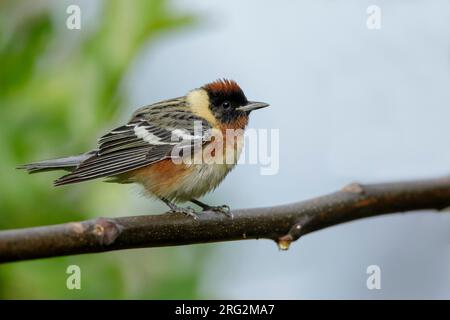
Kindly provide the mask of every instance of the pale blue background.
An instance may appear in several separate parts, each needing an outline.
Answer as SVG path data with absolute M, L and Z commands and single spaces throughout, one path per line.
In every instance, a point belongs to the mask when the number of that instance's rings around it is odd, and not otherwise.
M 243 165 L 237 168 L 217 190 L 205 199 L 210 202 L 226 202 L 235 207 L 269 206 L 300 200 L 334 191 L 355 180 L 365 183 L 450 175 L 450 74 L 449 69 L 450 1 L 310 1 L 174 1 L 178 9 L 200 14 L 200 24 L 165 38 L 143 52 L 125 81 L 123 87 L 131 92 L 131 109 L 166 98 L 181 95 L 193 88 L 220 77 L 230 77 L 239 82 L 250 99 L 271 102 L 272 108 L 252 114 L 251 128 L 280 128 L 280 172 L 274 176 L 260 176 L 258 166 Z M 272 241 L 263 240 L 204 245 L 212 251 L 204 268 L 200 286 L 201 295 L 207 298 L 368 298 L 450 298 L 450 214 L 421 212 L 371 218 L 330 228 L 304 237 L 287 252 L 280 252 Z M 380 265 L 382 274 L 382 290 L 369 291 L 366 287 L 366 267 L 372 264 Z M 130 212 L 145 212 L 152 208 L 164 210 L 163 206 L 138 197 L 134 191 L 129 191 Z M 381 30 L 368 30 L 366 8 L 374 4 L 380 6 L 382 13 Z M 127 119 L 130 110 L 125 110 L 122 118 Z M 185 247 L 187 257 L 192 247 Z

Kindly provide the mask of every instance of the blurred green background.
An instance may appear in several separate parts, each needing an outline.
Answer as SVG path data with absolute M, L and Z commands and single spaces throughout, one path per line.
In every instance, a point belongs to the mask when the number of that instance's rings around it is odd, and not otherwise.
M 82 25 L 81 31 L 66 29 L 67 6 L 48 1 L 0 1 L 0 164 L 0 229 L 16 228 L 74 221 L 108 214 L 109 209 L 115 212 L 122 208 L 125 215 L 126 208 L 120 188 L 99 182 L 57 189 L 50 186 L 59 173 L 30 176 L 14 169 L 19 164 L 37 160 L 78 153 L 95 147 L 95 139 L 108 128 L 114 126 L 127 103 L 127 93 L 120 84 L 141 49 L 151 45 L 154 41 L 195 23 L 196 19 L 191 13 L 174 13 L 167 0 L 140 0 L 128 1 L 112 0 L 95 4 L 98 12 L 88 25 Z M 142 250 L 59 258 L 28 262 L 23 262 L 0 266 L 0 299 L 91 298 L 197 298 L 197 278 L 204 251 L 198 247 Z M 67 290 L 66 285 L 66 268 L 73 263 L 80 266 L 82 274 L 82 290 Z

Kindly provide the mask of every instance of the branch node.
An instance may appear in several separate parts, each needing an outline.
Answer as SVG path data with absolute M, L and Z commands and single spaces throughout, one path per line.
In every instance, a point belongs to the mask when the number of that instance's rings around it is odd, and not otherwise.
M 282 250 L 288 250 L 292 242 L 297 240 L 300 238 L 301 234 L 302 226 L 300 223 L 295 223 L 297 224 L 294 224 L 286 235 L 279 237 L 276 241 L 279 249 Z
M 293 240 L 291 235 L 288 234 L 288 235 L 283 236 L 279 238 L 276 240 L 278 248 L 281 250 L 285 251 L 289 249 L 290 245 L 291 244 Z
M 123 227 L 112 219 L 100 218 L 95 220 L 92 232 L 98 239 L 101 245 L 109 245 L 113 243 L 118 237 L 122 233 Z
M 345 192 L 353 193 L 362 195 L 363 194 L 365 193 L 363 186 L 359 183 L 355 182 L 352 183 L 347 185 L 342 188 L 342 191 Z
M 69 227 L 74 233 L 79 235 L 84 233 L 85 229 L 85 228 L 82 223 L 78 222 L 74 222 L 69 224 Z

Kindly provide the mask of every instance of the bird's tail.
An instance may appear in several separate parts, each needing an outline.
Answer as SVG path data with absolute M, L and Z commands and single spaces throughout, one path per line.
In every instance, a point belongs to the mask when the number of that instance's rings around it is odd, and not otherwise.
M 18 166 L 17 169 L 23 169 L 27 170 L 30 174 L 33 173 L 43 172 L 47 171 L 60 170 L 72 171 L 78 167 L 81 163 L 91 157 L 93 153 L 86 153 L 81 155 L 55 159 L 42 161 Z

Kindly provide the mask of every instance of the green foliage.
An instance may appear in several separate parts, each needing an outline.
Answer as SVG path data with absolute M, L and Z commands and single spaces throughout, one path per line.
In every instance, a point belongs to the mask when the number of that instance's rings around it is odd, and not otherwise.
M 121 88 L 122 79 L 142 47 L 149 44 L 164 32 L 193 22 L 192 16 L 174 14 L 166 0 L 103 1 L 95 21 L 79 30 L 68 30 L 65 24 L 66 12 L 53 3 L 28 1 L 0 1 L 0 225 L 0 229 L 15 228 L 66 222 L 98 216 L 99 198 L 105 210 L 123 205 L 118 189 L 99 182 L 57 189 L 51 186 L 52 179 L 57 177 L 58 173 L 30 176 L 14 169 L 17 165 L 31 161 L 79 153 L 94 147 L 95 140 L 113 121 L 126 102 L 126 93 Z M 18 263 L 0 266 L 0 298 L 153 298 L 176 297 L 175 292 L 182 292 L 185 298 L 195 297 L 195 274 L 159 273 L 153 270 L 163 267 L 160 251 L 134 253 L 91 255 Z M 78 264 L 83 270 L 83 289 L 79 291 L 67 291 L 65 270 L 69 264 Z M 130 274 L 129 269 L 137 266 L 129 261 L 130 256 L 141 262 L 144 267 L 152 260 L 152 269 L 141 268 Z M 165 250 L 165 259 L 176 260 L 178 249 Z M 157 274 L 159 285 L 150 285 Z M 128 288 L 134 280 L 136 289 Z

